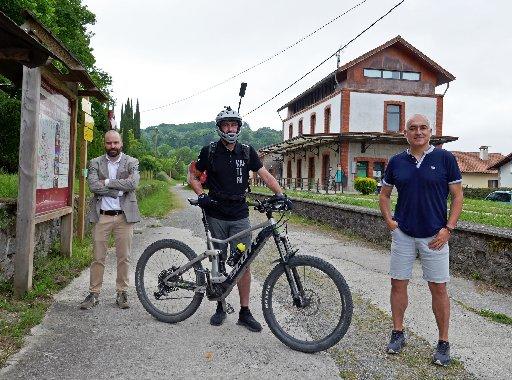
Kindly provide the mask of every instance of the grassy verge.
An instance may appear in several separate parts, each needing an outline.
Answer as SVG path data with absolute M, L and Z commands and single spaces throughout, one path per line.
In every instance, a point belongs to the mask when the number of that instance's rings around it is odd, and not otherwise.
M 61 257 L 57 246 L 45 257 L 39 257 L 34 260 L 34 266 L 33 289 L 26 294 L 22 299 L 13 298 L 13 289 L 11 282 L 0 282 L 0 368 L 4 365 L 8 357 L 20 349 L 23 342 L 23 337 L 29 333 L 31 328 L 40 323 L 52 301 L 52 296 L 63 288 L 84 269 L 90 265 L 92 245 L 89 238 L 81 242 L 73 241 L 73 257 Z
M 477 314 L 494 322 L 497 323 L 509 325 L 512 325 L 512 317 L 502 313 L 498 313 L 488 309 L 478 309 L 470 306 L 460 301 L 454 300 L 458 305 L 467 310 Z
M 0 198 L 17 198 L 18 182 L 18 176 L 15 174 L 5 174 L 0 172 Z
M 170 191 L 170 187 L 172 183 L 155 180 L 142 180 L 140 187 L 149 186 L 152 188 L 144 192 L 144 196 L 140 195 L 143 193 L 138 193 L 139 203 L 138 201 L 140 213 L 144 216 L 148 216 L 162 218 L 164 217 L 172 210 L 180 206 L 178 199 L 173 192 Z
M 464 200 L 463 210 L 459 220 L 497 227 L 508 228 L 512 228 L 512 205 L 496 202 L 482 200 L 468 199 Z M 379 210 L 378 195 L 346 194 L 319 194 L 310 192 L 287 190 L 286 192 L 289 196 L 293 197 L 337 204 L 344 204 L 358 206 L 375 209 Z M 254 191 L 268 194 L 272 194 L 267 188 L 261 187 L 254 187 Z M 392 196 L 392 209 L 394 209 L 396 202 L 396 196 Z

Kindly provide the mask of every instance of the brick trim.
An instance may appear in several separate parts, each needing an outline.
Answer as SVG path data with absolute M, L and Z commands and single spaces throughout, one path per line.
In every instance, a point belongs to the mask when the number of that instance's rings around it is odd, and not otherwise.
M 344 141 L 340 143 L 340 161 L 341 167 L 347 179 L 350 173 L 349 168 L 349 148 L 350 146 L 348 141 Z
M 332 108 L 330 103 L 329 105 L 325 106 L 324 109 L 324 128 L 323 133 L 330 133 L 331 126 L 332 112 Z
M 439 96 L 438 98 L 437 96 L 436 109 L 436 124 L 435 135 L 440 136 L 442 136 L 443 118 L 443 96 Z
M 386 133 L 402 133 L 405 129 L 405 102 L 397 101 L 384 101 L 384 105 L 383 126 L 383 132 Z M 396 131 L 388 131 L 387 124 L 387 106 L 389 105 L 396 105 L 400 107 L 399 126 L 399 131 L 395 132 Z
M 353 158 L 353 162 L 365 161 L 369 163 L 368 164 L 366 176 L 369 177 L 373 178 L 373 174 L 372 176 L 369 175 L 371 170 L 372 172 L 374 169 L 374 164 L 377 163 L 383 163 L 385 168 L 387 165 L 388 160 L 384 158 L 378 158 L 366 156 L 357 156 Z M 355 179 L 357 173 L 356 173 L 352 175 L 354 176 Z
M 349 128 L 350 108 L 350 91 L 346 89 L 342 89 L 341 110 L 341 130 L 344 134 L 344 132 L 349 132 Z

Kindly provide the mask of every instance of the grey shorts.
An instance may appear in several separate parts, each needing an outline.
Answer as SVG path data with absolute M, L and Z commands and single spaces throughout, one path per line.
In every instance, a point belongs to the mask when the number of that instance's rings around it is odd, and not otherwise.
M 221 239 L 225 239 L 236 234 L 246 229 L 250 228 L 249 218 L 246 218 L 234 221 L 227 221 L 209 217 L 206 218 L 209 225 L 209 228 L 213 238 Z M 251 239 L 251 232 L 229 243 L 231 252 L 233 251 L 238 243 L 243 243 L 246 245 L 246 249 L 250 249 Z M 227 244 L 222 244 L 214 243 L 214 248 L 221 250 L 221 257 L 226 261 L 227 253 Z
M 423 274 L 423 278 L 427 281 L 437 283 L 444 283 L 448 282 L 450 278 L 449 271 L 449 247 L 447 242 L 440 250 L 433 250 L 428 247 L 428 244 L 434 237 L 422 238 L 414 238 L 402 232 L 398 227 L 391 232 L 392 237 L 391 252 L 390 269 L 389 273 L 391 278 L 401 280 L 411 279 L 413 266 L 418 251 L 419 252 Z

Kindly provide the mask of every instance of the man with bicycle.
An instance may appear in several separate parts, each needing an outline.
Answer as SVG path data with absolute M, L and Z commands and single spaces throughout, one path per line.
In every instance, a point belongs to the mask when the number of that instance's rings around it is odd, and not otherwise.
M 237 141 L 240 133 L 242 122 L 240 115 L 229 107 L 225 107 L 216 117 L 216 127 L 220 140 L 203 147 L 196 162 L 189 166 L 188 182 L 198 197 L 199 204 L 205 211 L 213 238 L 226 239 L 245 229 L 250 228 L 249 212 L 245 197 L 246 191 L 249 186 L 249 171 L 256 172 L 270 189 L 274 192 L 276 197 L 284 198 L 283 192 L 277 181 L 262 164 L 256 152 L 252 146 L 242 144 Z M 249 309 L 251 275 L 249 267 L 237 283 L 241 307 L 237 324 L 241 325 L 254 332 L 258 332 L 262 330 L 261 324 L 255 320 Z M 221 302 L 217 302 L 217 310 L 210 320 L 210 325 L 219 326 L 224 322 L 226 315 Z M 248 234 L 231 243 L 231 255 L 237 255 L 234 248 L 241 242 L 249 249 L 252 235 Z M 220 271 L 225 273 L 225 264 L 227 257 L 227 245 L 218 245 L 214 248 L 222 250 L 220 261 Z M 200 177 L 206 171 L 209 194 L 204 193 Z M 237 263 L 230 257 L 231 264 Z

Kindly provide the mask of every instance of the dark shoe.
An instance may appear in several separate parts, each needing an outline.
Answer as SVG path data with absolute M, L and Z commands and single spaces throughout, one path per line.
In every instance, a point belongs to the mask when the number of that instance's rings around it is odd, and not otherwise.
M 127 293 L 124 291 L 120 291 L 122 292 L 117 292 L 116 301 L 116 303 L 120 309 L 126 309 L 130 307 L 127 300 Z
M 436 350 L 433 356 L 433 360 L 432 360 L 434 364 L 442 366 L 447 366 L 451 363 L 450 350 L 449 342 L 445 341 L 439 341 L 437 345 Z
M 390 354 L 399 354 L 403 348 L 406 344 L 406 337 L 404 332 L 403 331 L 393 330 L 391 336 L 390 342 L 387 346 L 387 353 Z
M 262 327 L 260 323 L 256 321 L 249 310 L 245 311 L 240 311 L 238 320 L 237 325 L 243 326 L 249 330 L 253 332 L 258 332 L 262 331 Z
M 80 305 L 80 309 L 86 310 L 90 309 L 98 304 L 99 302 L 98 297 L 99 299 L 99 295 L 100 294 L 91 292 L 84 300 Z
M 226 319 L 226 312 L 225 312 L 221 302 L 217 302 L 217 309 L 210 319 L 210 325 L 215 326 L 219 326 L 223 324 L 225 319 Z

